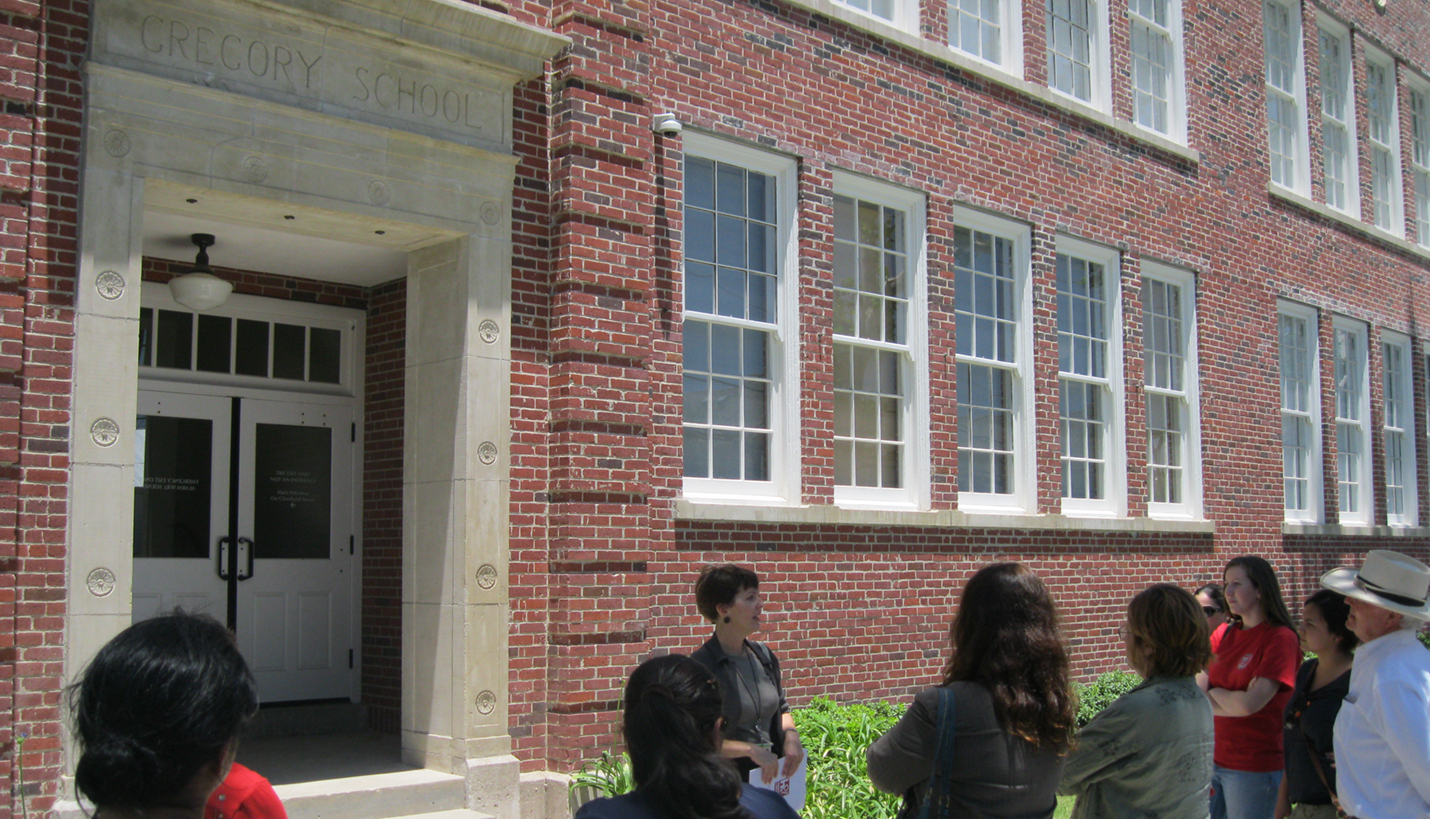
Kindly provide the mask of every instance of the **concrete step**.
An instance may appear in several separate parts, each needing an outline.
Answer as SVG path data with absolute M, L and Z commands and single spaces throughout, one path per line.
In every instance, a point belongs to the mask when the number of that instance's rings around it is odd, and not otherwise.
M 465 780 L 461 777 L 423 769 L 414 769 L 406 771 L 276 785 L 275 790 L 291 819 L 394 819 L 398 817 L 422 816 L 426 819 L 489 819 L 484 815 L 465 809 Z

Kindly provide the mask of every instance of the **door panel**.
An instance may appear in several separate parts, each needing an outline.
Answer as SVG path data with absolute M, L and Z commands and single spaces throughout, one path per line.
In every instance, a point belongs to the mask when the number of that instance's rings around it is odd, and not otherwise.
M 217 574 L 218 541 L 227 535 L 231 400 L 226 398 L 140 391 L 136 434 L 133 620 L 139 621 L 179 606 L 190 612 L 203 612 L 223 621 L 226 615 L 227 585 Z
M 351 546 L 353 533 L 351 407 L 245 400 L 240 413 L 239 531 L 252 532 L 253 574 L 238 584 L 238 635 L 241 649 L 263 662 L 254 669 L 265 701 L 350 697 L 350 675 L 352 566 Z

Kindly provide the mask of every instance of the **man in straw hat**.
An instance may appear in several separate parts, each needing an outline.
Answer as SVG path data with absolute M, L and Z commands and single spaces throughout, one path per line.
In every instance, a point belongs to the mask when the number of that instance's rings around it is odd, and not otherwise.
M 1417 640 L 1415 634 L 1430 618 L 1430 567 L 1398 552 L 1369 551 L 1359 571 L 1345 568 L 1333 570 L 1322 577 L 1321 586 L 1346 595 L 1350 611 L 1346 626 L 1363 641 L 1355 656 L 1349 690 L 1334 725 L 1336 782 L 1340 805 L 1349 815 L 1362 819 L 1422 819 L 1430 816 L 1430 653 Z

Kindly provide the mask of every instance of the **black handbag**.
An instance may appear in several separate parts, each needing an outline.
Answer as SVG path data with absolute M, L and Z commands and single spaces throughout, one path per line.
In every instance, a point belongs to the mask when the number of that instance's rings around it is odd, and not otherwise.
M 904 804 L 898 814 L 898 819 L 940 819 L 947 816 L 951 800 L 949 776 L 951 772 L 955 730 L 955 693 L 947 687 L 940 687 L 936 720 L 936 740 L 933 763 L 933 771 L 922 799 L 919 798 L 917 785 L 908 789 L 904 795 Z

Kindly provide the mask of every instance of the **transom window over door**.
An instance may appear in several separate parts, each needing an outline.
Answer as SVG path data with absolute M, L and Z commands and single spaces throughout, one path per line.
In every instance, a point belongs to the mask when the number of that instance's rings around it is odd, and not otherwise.
M 926 468 L 909 460 L 928 448 L 910 446 L 922 437 L 922 418 L 926 417 L 924 342 L 922 198 L 914 193 L 843 174 L 836 174 L 834 203 L 834 433 L 835 501 L 840 503 L 913 505 L 923 496 Z
M 793 163 L 786 159 L 696 135 L 687 141 L 684 214 L 685 230 L 683 348 L 683 453 L 687 495 L 758 497 L 776 498 L 783 492 L 791 459 L 787 444 L 780 441 L 780 430 L 796 426 L 785 417 L 783 374 L 794 369 L 784 360 L 792 345 L 786 327 L 794 311 L 781 303 L 789 233 Z
M 1030 352 L 1029 315 L 1031 308 L 1026 286 L 1029 263 L 1027 229 L 971 211 L 955 212 L 955 318 L 957 327 L 958 481 L 960 508 L 1031 509 L 1031 434 L 1026 428 L 1026 390 Z

